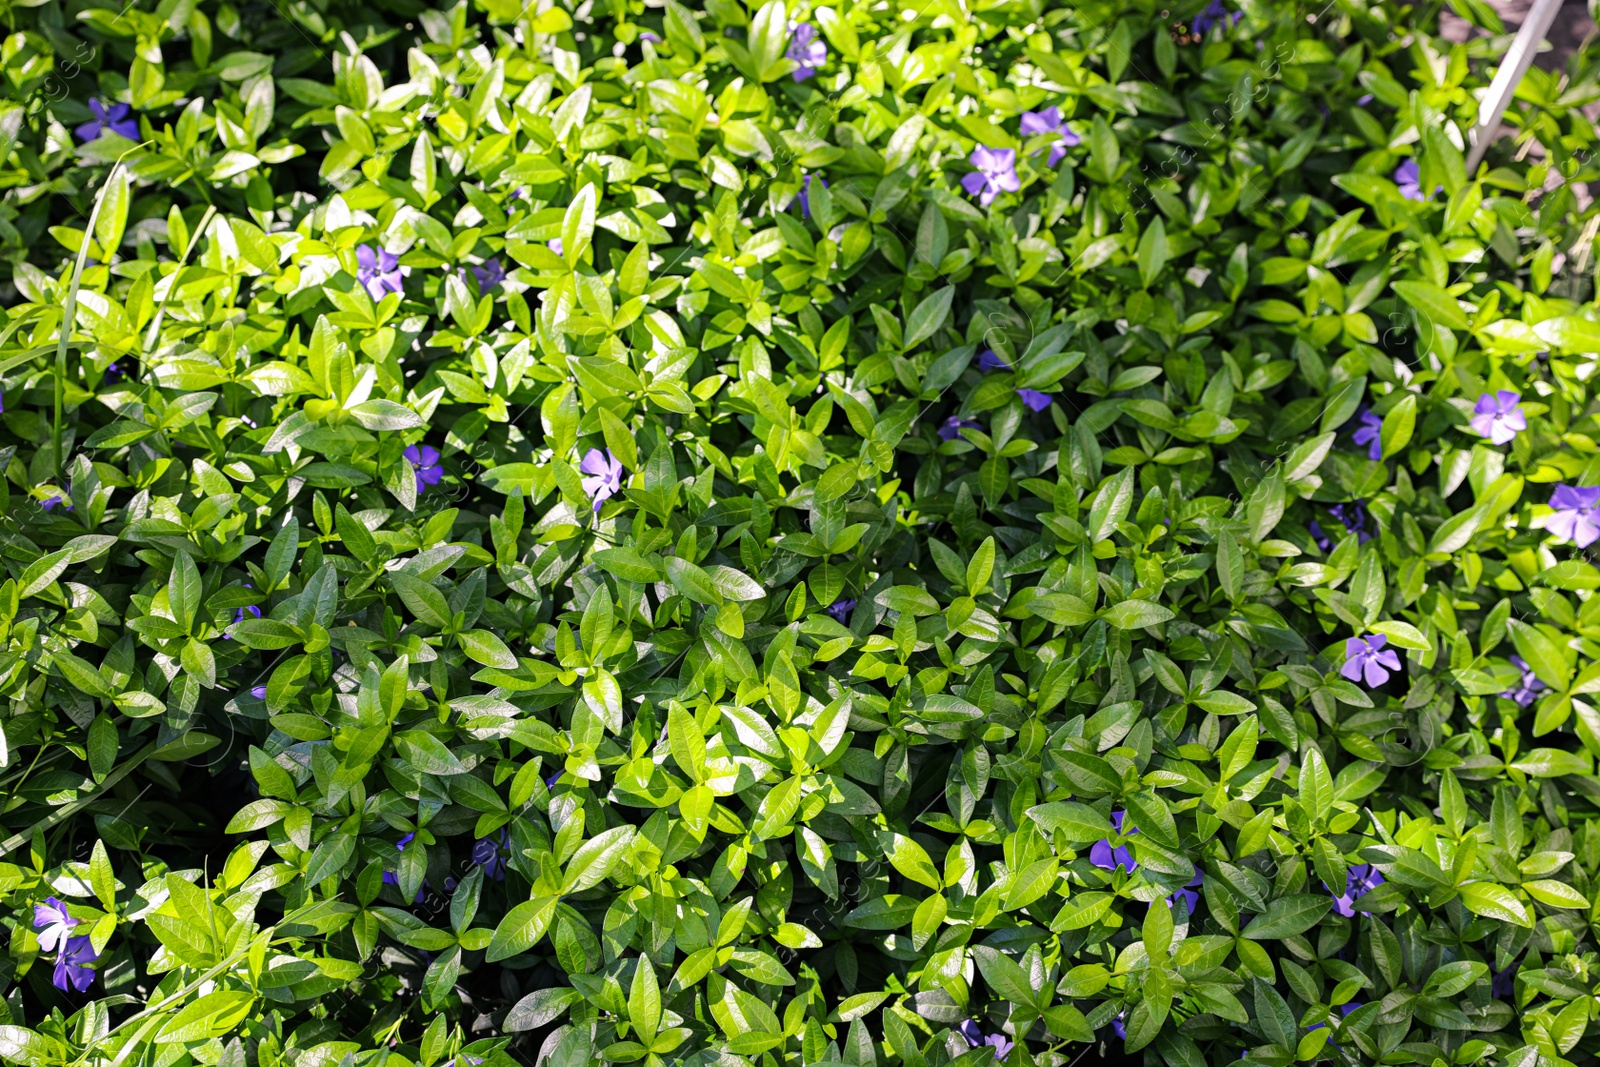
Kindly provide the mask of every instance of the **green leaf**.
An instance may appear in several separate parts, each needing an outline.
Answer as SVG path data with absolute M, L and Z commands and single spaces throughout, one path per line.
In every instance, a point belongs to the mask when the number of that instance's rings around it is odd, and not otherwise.
M 1428 322 L 1436 326 L 1457 330 L 1466 330 L 1470 323 L 1458 302 L 1439 286 L 1427 281 L 1417 280 L 1398 280 L 1392 283 L 1393 289 Z
M 1416 421 L 1417 403 L 1415 394 L 1407 393 L 1384 415 L 1380 428 L 1381 457 L 1386 459 L 1396 454 L 1410 443 Z
M 543 937 L 555 912 L 559 898 L 550 896 L 522 902 L 511 908 L 497 925 L 485 954 L 485 959 L 490 962 L 506 959 L 524 953 Z
M 1169 257 L 1169 247 L 1163 222 L 1160 216 L 1156 216 L 1151 222 L 1142 235 L 1137 248 L 1137 256 L 1141 285 L 1144 289 L 1149 289 L 1164 267 Z
M 1319 922 L 1332 908 L 1332 898 L 1321 894 L 1292 894 L 1272 901 L 1264 912 L 1256 916 L 1244 930 L 1241 936 L 1254 940 L 1275 940 L 1303 933 Z
M 1118 629 L 1135 629 L 1160 624 L 1176 617 L 1176 613 L 1165 606 L 1146 600 L 1129 599 L 1110 607 L 1100 613 L 1102 618 Z
M 1499 921 L 1511 923 L 1526 928 L 1533 927 L 1533 916 L 1529 909 L 1504 887 L 1489 882 L 1471 882 L 1458 887 L 1462 903 L 1475 914 Z
M 519 664 L 517 658 L 497 635 L 487 630 L 467 630 L 455 635 L 463 651 L 473 660 L 486 666 L 515 670 Z
M 909 351 L 934 334 L 943 323 L 948 315 L 956 291 L 953 286 L 946 286 L 923 298 L 907 318 L 903 349 Z

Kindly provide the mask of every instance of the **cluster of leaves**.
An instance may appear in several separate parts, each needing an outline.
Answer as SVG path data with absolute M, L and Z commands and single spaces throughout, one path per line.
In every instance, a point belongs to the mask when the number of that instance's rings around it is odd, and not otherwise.
M 1600 878 L 1600 571 L 1590 559 L 1600 498 L 1551 490 L 1600 484 L 1594 212 L 1573 191 L 1595 166 L 1596 55 L 1529 76 L 1485 165 L 1468 174 L 1462 148 L 1504 37 L 1449 46 L 1422 13 L 1387 3 L 1010 3 L 466 2 L 77 1 L 8 7 L 0 127 L 2 693 L 0 1060 L 31 1066 L 643 1064 L 1064 1065 L 1093 1044 L 1179 1067 L 1238 1063 L 1560 1064 L 1599 1053 L 1595 881 Z

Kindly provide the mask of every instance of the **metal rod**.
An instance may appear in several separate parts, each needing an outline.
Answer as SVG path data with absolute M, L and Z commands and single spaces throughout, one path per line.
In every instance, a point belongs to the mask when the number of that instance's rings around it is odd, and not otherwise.
M 1478 124 L 1469 132 L 1469 149 L 1466 168 L 1469 179 L 1482 160 L 1489 145 L 1497 133 L 1504 113 L 1517 87 L 1525 75 L 1564 0 L 1535 0 L 1532 5 L 1480 105 Z

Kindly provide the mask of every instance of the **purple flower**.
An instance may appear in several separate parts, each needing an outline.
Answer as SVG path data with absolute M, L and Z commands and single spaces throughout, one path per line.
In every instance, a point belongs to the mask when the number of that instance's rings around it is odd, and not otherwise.
M 3 413 L 5 411 L 3 397 L 3 393 L 0 393 L 0 413 Z
M 1197 872 L 1194 878 L 1183 887 L 1177 890 L 1167 898 L 1166 904 L 1170 907 L 1175 907 L 1175 902 L 1181 899 L 1187 904 L 1187 913 L 1192 916 L 1196 911 L 1199 895 L 1197 888 L 1203 883 L 1203 875 Z
M 244 621 L 246 612 L 248 612 L 256 618 L 261 618 L 261 612 L 258 606 L 250 605 L 236 609 L 235 625 Z M 253 585 L 249 583 L 244 583 L 243 588 L 249 589 L 253 589 Z M 229 635 L 223 634 L 223 639 L 228 640 L 232 640 Z
M 1221 0 L 1213 0 L 1208 6 L 1191 20 L 1190 27 L 1192 34 L 1203 37 L 1213 25 L 1224 22 L 1230 27 L 1238 21 L 1241 16 L 1239 12 L 1231 12 L 1222 4 Z
M 547 788 L 554 788 L 564 772 L 559 770 L 544 780 Z
M 985 349 L 979 356 L 978 364 L 981 371 L 1010 370 L 1011 366 L 991 349 Z
M 590 449 L 580 464 L 580 472 L 590 476 L 582 479 L 582 489 L 592 497 L 595 511 L 599 511 L 603 502 L 621 491 L 621 481 L 624 469 L 608 448 L 603 454 L 597 449 Z
M 441 455 L 439 450 L 424 444 L 409 446 L 403 453 L 404 458 L 409 461 L 414 469 L 416 481 L 416 489 L 418 493 L 424 492 L 428 486 L 436 485 L 442 480 L 443 472 L 439 464 Z
M 1489 439 L 1492 444 L 1503 445 L 1513 440 L 1519 432 L 1527 429 L 1526 417 L 1520 406 L 1520 393 L 1508 390 L 1501 390 L 1493 394 L 1485 393 L 1479 398 L 1474 407 L 1475 415 L 1469 422 L 1474 431 Z
M 1515 993 L 1515 979 L 1518 966 L 1517 962 L 1513 962 L 1503 970 L 1493 974 L 1491 980 L 1491 996 L 1500 999 L 1510 999 Z
M 263 685 L 259 685 L 251 688 L 250 695 L 257 700 L 265 700 L 267 696 L 267 686 Z
M 119 362 L 114 361 L 106 367 L 103 376 L 106 383 L 114 383 L 122 381 L 126 376 L 125 372 Z
M 1387 637 L 1382 634 L 1374 634 L 1364 637 L 1353 637 L 1348 639 L 1345 645 L 1346 660 L 1340 672 L 1343 677 L 1353 682 L 1364 680 L 1369 689 L 1383 685 L 1389 680 L 1390 672 L 1400 670 L 1401 664 L 1395 651 L 1386 649 Z
M 490 837 L 477 840 L 471 854 L 472 862 L 482 865 L 486 877 L 495 880 L 504 880 L 506 863 L 502 850 L 509 848 L 508 832 L 502 829 L 498 838 Z
M 66 943 L 56 961 L 52 982 L 59 989 L 65 992 L 69 986 L 80 993 L 86 990 L 93 980 L 94 972 L 90 965 L 99 958 L 100 953 L 94 949 L 89 934 L 70 938 Z
M 1015 151 L 1011 149 L 993 149 L 979 144 L 971 153 L 970 162 L 977 169 L 963 177 L 961 184 L 968 194 L 977 196 L 983 206 L 989 206 L 1001 191 L 1014 192 L 1020 190 L 1020 182 L 1015 169 Z
M 1052 403 L 1052 395 L 1035 390 L 1023 388 L 1016 391 L 1018 395 L 1029 409 L 1035 412 L 1040 412 Z
M 1512 654 L 1509 661 L 1522 671 L 1522 675 L 1519 684 L 1515 689 L 1498 694 L 1503 698 L 1512 700 L 1520 706 L 1525 708 L 1531 706 L 1546 687 L 1536 676 L 1525 661 L 1519 656 Z
M 1406 159 L 1397 167 L 1392 176 L 1397 185 L 1402 196 L 1417 201 L 1426 201 L 1432 198 L 1423 194 L 1420 184 L 1420 169 L 1415 159 Z M 1442 190 L 1442 186 L 1435 186 L 1434 194 Z
M 1600 487 L 1574 487 L 1559 485 L 1551 494 L 1549 505 L 1557 512 L 1546 520 L 1545 529 L 1564 541 L 1571 541 L 1579 548 L 1586 548 L 1600 537 L 1600 521 L 1595 513 L 1600 509 Z
M 415 833 L 406 833 L 396 844 L 397 850 L 402 851 L 414 840 Z M 385 871 L 382 876 L 381 882 L 399 887 L 397 875 L 393 872 Z M 424 890 L 419 887 L 413 904 L 420 904 L 424 899 Z
M 1138 868 L 1138 865 L 1125 845 L 1112 846 L 1109 839 L 1102 839 L 1091 846 L 1090 861 L 1093 865 L 1106 870 L 1114 870 L 1119 866 L 1130 873 Z M 1125 811 L 1119 810 L 1111 813 L 1110 818 L 1118 835 L 1122 835 L 1126 815 Z M 1138 833 L 1137 828 L 1132 833 Z
M 646 30 L 641 32 L 639 36 L 640 40 L 655 43 L 659 43 L 663 40 L 660 36 L 652 31 Z
M 42 509 L 46 511 L 50 511 L 59 503 L 63 503 L 64 497 L 60 495 L 54 495 L 41 502 Z M 68 502 L 65 506 L 65 510 L 69 511 L 73 511 L 73 506 Z
M 137 121 L 132 117 L 129 105 L 124 103 L 114 103 L 109 111 L 100 99 L 91 99 L 88 105 L 95 117 L 92 121 L 76 127 L 75 134 L 85 143 L 97 140 L 107 129 L 112 133 L 132 141 L 139 141 L 140 135 Z
M 1371 103 L 1375 99 L 1373 94 L 1367 93 L 1357 98 L 1355 102 L 1357 106 L 1365 106 Z
M 1081 143 L 1080 137 L 1065 125 L 1058 106 L 1052 106 L 1040 111 L 1023 113 L 1020 120 L 1020 131 L 1027 136 L 1041 135 L 1054 132 L 1059 135 L 1050 145 L 1049 166 L 1053 168 L 1065 157 L 1067 148 Z
M 1120 1039 L 1126 1040 L 1125 1019 L 1125 1009 L 1117 1014 L 1111 1021 L 1111 1027 L 1116 1036 Z
M 1332 505 L 1328 509 L 1331 517 L 1345 526 L 1348 531 L 1358 535 L 1358 544 L 1365 544 L 1373 535 L 1366 530 L 1367 514 L 1363 499 Z
M 993 1047 L 995 1058 L 1004 1058 L 1014 1045 L 1001 1031 L 985 1035 L 974 1020 L 966 1019 L 956 1029 L 972 1049 L 984 1046 Z
M 1348 1017 L 1353 1011 L 1363 1006 L 1360 1002 L 1348 1002 L 1338 1008 L 1341 1018 Z M 1308 1027 L 1307 1032 L 1325 1028 L 1328 1024 L 1325 1022 L 1319 1022 Z M 1337 1044 L 1330 1038 L 1327 1044 L 1337 1049 Z
M 562 238 L 554 238 L 547 242 L 547 247 L 557 255 L 564 255 L 564 248 Z
M 1385 879 L 1380 872 L 1369 864 L 1358 864 L 1347 868 L 1347 884 L 1343 895 L 1334 895 L 1334 912 L 1347 918 L 1355 916 L 1354 902 L 1376 887 L 1385 883 Z M 1332 894 L 1332 890 L 1323 883 L 1324 887 Z
M 953 415 L 946 419 L 938 431 L 939 438 L 946 441 L 954 440 L 965 429 L 981 429 L 981 424 L 975 421 L 962 419 Z
M 53 952 L 65 945 L 70 935 L 70 930 L 78 925 L 79 921 L 68 914 L 65 904 L 55 897 L 50 895 L 43 903 L 34 905 L 33 927 L 40 931 L 38 938 L 42 952 Z
M 826 613 L 842 625 L 846 623 L 849 614 L 858 603 L 856 599 L 841 599 L 826 609 Z
M 798 66 L 793 73 L 793 81 L 800 82 L 809 79 L 816 74 L 827 59 L 827 48 L 823 41 L 819 38 L 815 29 L 808 23 L 800 23 L 793 26 L 790 42 L 785 55 Z
M 813 176 L 808 174 L 803 177 L 801 190 L 797 196 L 797 200 L 803 217 L 810 218 L 811 214 L 809 203 L 809 189 Z M 817 179 L 823 188 L 829 187 L 827 181 L 819 176 Z
M 1356 416 L 1359 425 L 1353 433 L 1352 440 L 1357 445 L 1368 445 L 1368 454 L 1370 459 L 1376 461 L 1382 457 L 1382 446 L 1380 438 L 1382 418 L 1363 406 Z
M 480 293 L 485 293 L 499 285 L 508 274 L 497 257 L 492 257 L 481 265 L 472 267 L 472 272 L 478 281 Z
M 388 293 L 403 294 L 403 278 L 410 274 L 410 266 L 399 266 L 397 255 L 381 249 L 375 250 L 372 246 L 363 244 L 357 250 L 358 269 L 357 281 L 366 288 L 373 301 L 379 301 Z
M 1312 520 L 1307 526 L 1314 542 L 1321 551 L 1327 552 L 1332 549 L 1332 540 L 1326 534 L 1320 525 L 1316 520 Z

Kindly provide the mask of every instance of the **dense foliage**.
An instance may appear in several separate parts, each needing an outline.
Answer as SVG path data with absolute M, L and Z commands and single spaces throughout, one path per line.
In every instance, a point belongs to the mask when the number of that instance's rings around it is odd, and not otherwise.
M 1062 1066 L 1095 1046 L 1181 1067 L 1231 1063 L 1559 1064 L 1596 1055 L 1600 711 L 1600 427 L 1592 387 L 1600 338 L 1593 280 L 1600 218 L 1571 187 L 1594 177 L 1595 57 L 1528 78 L 1484 167 L 1467 174 L 1461 149 L 1505 36 L 1452 46 L 1433 36 L 1436 5 L 1100 2 L 593 3 L 21 0 L 8 6 L 0 128 L 3 742 L 0 1059 L 30 1067 L 331 1067 L 622 1063 Z

